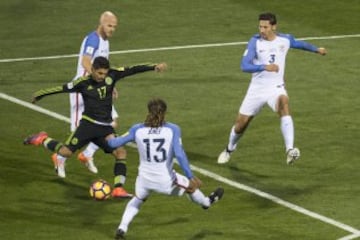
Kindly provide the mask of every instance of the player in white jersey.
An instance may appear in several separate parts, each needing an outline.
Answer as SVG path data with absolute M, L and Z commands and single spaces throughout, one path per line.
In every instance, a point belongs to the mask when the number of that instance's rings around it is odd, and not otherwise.
M 218 188 L 207 197 L 200 191 L 201 181 L 192 174 L 186 154 L 183 149 L 181 141 L 181 131 L 179 126 L 173 123 L 165 122 L 166 104 L 162 99 L 155 98 L 148 102 L 148 114 L 144 123 L 134 124 L 126 135 L 109 140 L 110 147 L 118 147 L 130 142 L 135 142 L 138 148 L 140 165 L 139 165 L 135 188 L 135 196 L 129 201 L 123 214 L 121 222 L 116 232 L 115 239 L 123 239 L 130 223 L 138 212 L 141 206 L 151 193 L 155 192 L 168 195 L 181 196 L 185 191 L 192 201 L 206 209 L 221 198 L 224 191 L 222 188 Z M 174 160 L 175 156 L 185 175 L 175 172 L 173 168 Z
M 297 40 L 291 34 L 280 34 L 276 32 L 277 21 L 275 15 L 271 13 L 264 13 L 259 15 L 259 33 L 251 38 L 246 49 L 241 62 L 241 67 L 244 72 L 252 73 L 251 81 L 245 97 L 240 107 L 235 123 L 230 132 L 229 141 L 225 149 L 219 156 L 217 160 L 219 164 L 224 164 L 230 160 L 230 154 L 236 149 L 238 141 L 244 133 L 250 122 L 260 111 L 266 103 L 274 112 L 277 112 L 280 118 L 280 126 L 285 145 L 286 161 L 289 165 L 300 157 L 300 152 L 298 148 L 294 147 L 294 127 L 292 118 L 290 114 L 289 99 L 285 86 L 284 76 L 285 70 L 285 62 L 287 53 L 290 48 L 300 49 L 324 55 L 326 54 L 326 49 L 321 47 L 319 48 L 306 42 Z

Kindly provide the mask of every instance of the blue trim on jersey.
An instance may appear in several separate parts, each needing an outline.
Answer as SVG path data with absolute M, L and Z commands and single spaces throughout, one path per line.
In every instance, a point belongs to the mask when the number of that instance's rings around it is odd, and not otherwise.
M 164 127 L 168 127 L 172 129 L 174 134 L 173 137 L 172 142 L 174 153 L 175 156 L 178 162 L 186 177 L 189 179 L 193 178 L 193 176 L 192 172 L 190 168 L 189 162 L 185 152 L 180 141 L 181 137 L 181 130 L 179 126 L 175 124 L 171 123 L 165 123 Z
M 256 42 L 261 38 L 259 34 L 256 34 L 250 39 L 248 43 L 246 55 L 243 56 L 240 66 L 243 72 L 247 72 L 251 73 L 263 71 L 265 70 L 265 65 L 259 65 L 253 64 L 253 59 L 257 58 L 256 49 Z
M 292 48 L 304 50 L 313 52 L 317 52 L 317 47 L 311 44 L 304 41 L 298 40 L 295 39 L 293 35 L 289 34 L 285 34 L 279 33 L 277 35 L 281 37 L 287 38 L 290 42 L 290 48 Z
M 93 57 L 96 51 L 98 50 L 100 41 L 100 36 L 96 33 L 98 32 L 94 31 L 90 33 L 89 33 L 86 38 L 87 38 L 85 42 L 85 43 L 82 54 L 85 55 L 89 55 L 86 51 L 89 46 L 93 48 L 94 48 L 93 52 L 91 56 Z

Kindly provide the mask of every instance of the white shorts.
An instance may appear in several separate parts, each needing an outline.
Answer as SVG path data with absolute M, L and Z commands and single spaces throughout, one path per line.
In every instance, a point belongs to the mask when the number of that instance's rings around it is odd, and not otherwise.
M 155 192 L 167 195 L 177 196 L 181 196 L 184 194 L 185 190 L 189 185 L 190 184 L 190 180 L 186 177 L 182 175 L 177 173 L 174 171 L 175 176 L 175 180 L 157 181 L 149 181 L 149 179 L 145 179 L 144 177 L 140 176 L 137 177 L 135 187 L 135 191 L 136 197 L 142 200 L 144 200 L 149 196 L 151 192 Z
M 81 93 L 70 93 L 70 108 L 71 132 L 76 131 L 74 130 L 78 127 L 82 116 L 82 112 L 84 111 L 84 104 L 83 99 Z M 113 105 L 112 108 L 112 118 L 114 119 L 118 118 L 118 114 Z
M 254 116 L 259 113 L 263 106 L 266 104 L 275 112 L 277 112 L 277 107 L 279 97 L 282 95 L 288 96 L 284 85 L 280 85 L 272 88 L 262 88 L 254 87 L 250 86 L 239 109 L 239 113 L 245 115 L 250 116 Z

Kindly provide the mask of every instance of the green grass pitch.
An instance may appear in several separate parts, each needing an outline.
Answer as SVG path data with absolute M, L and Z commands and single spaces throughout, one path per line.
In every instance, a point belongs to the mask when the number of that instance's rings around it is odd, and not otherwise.
M 96 27 L 99 14 L 108 9 L 119 16 L 119 26 L 111 42 L 111 51 L 124 51 L 110 56 L 113 65 L 130 65 L 138 63 L 167 61 L 169 70 L 163 74 L 147 73 L 122 80 L 118 85 L 120 97 L 115 103 L 120 115 L 120 126 L 116 132 L 123 133 L 134 123 L 144 120 L 147 100 L 155 95 L 164 98 L 169 106 L 168 120 L 178 123 L 182 128 L 184 146 L 192 165 L 220 176 L 220 180 L 193 170 L 204 183 L 203 191 L 208 194 L 219 185 L 225 188 L 224 199 L 206 212 L 185 198 L 172 198 L 155 194 L 147 201 L 129 228 L 127 239 L 232 240 L 244 239 L 319 240 L 355 239 L 360 236 L 360 174 L 359 147 L 360 91 L 359 76 L 360 42 L 359 21 L 360 3 L 356 0 L 331 2 L 323 0 L 286 1 L 210 0 L 97 1 L 93 0 L 81 1 L 1 0 L 0 5 L 0 93 L 29 102 L 34 91 L 43 88 L 60 85 L 72 79 L 76 66 L 76 56 L 60 57 L 77 54 L 83 37 Z M 0 239 L 73 240 L 112 239 L 127 201 L 111 199 L 103 202 L 94 201 L 89 196 L 88 188 L 93 181 L 99 178 L 112 182 L 113 158 L 98 151 L 95 160 L 100 172 L 96 175 L 91 174 L 74 158 L 67 160 L 67 179 L 58 179 L 53 170 L 49 152 L 41 148 L 22 146 L 22 140 L 29 134 L 43 130 L 60 141 L 68 136 L 68 123 L 4 99 L 0 98 L 1 119 L 0 164 Z M 286 165 L 278 117 L 267 108 L 255 119 L 240 143 L 229 164 L 218 166 L 216 160 L 228 140 L 228 135 L 249 82 L 250 74 L 240 72 L 239 63 L 246 44 L 206 47 L 198 47 L 205 44 L 247 42 L 257 31 L 257 15 L 265 10 L 278 14 L 278 31 L 292 34 L 299 38 L 312 37 L 309 42 L 329 49 L 326 57 L 291 49 L 287 61 L 286 78 L 292 112 L 295 124 L 296 144 L 302 151 L 301 160 L 291 167 Z M 69 113 L 68 94 L 46 97 L 38 106 L 67 117 Z M 129 146 L 127 190 L 133 191 L 138 162 L 137 151 Z M 125 50 L 145 49 L 196 45 L 190 48 L 154 51 L 130 52 Z M 274 201 L 239 188 L 241 184 L 272 195 Z M 276 202 L 278 198 L 310 212 L 300 212 Z M 47 56 L 60 56 L 53 59 L 36 59 Z M 347 35 L 354 37 L 329 38 Z

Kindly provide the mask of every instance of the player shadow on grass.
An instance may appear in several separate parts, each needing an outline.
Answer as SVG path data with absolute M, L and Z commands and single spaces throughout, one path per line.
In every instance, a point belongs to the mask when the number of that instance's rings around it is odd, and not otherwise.
M 218 236 L 221 240 L 221 235 L 222 237 L 223 233 L 219 231 L 210 230 L 207 230 L 203 229 L 204 230 L 199 230 L 199 232 L 194 235 L 190 238 L 188 239 L 191 240 L 196 240 L 205 239 L 210 236 Z
M 206 239 L 207 237 L 214 236 L 219 236 L 219 237 L 223 235 L 223 233 L 219 231 L 210 230 L 206 229 L 198 229 L 197 232 L 194 228 L 194 234 L 190 238 L 186 238 L 189 240 L 195 240 Z M 188 223 L 190 225 L 193 220 L 189 217 L 178 217 L 162 222 L 157 222 L 156 224 L 157 226 L 164 225 L 172 225 Z
M 317 184 L 313 184 L 308 186 L 301 186 L 288 179 L 284 175 L 284 179 L 279 182 L 275 175 L 274 177 L 270 171 L 268 175 L 262 173 L 258 173 L 246 169 L 241 167 L 241 162 L 237 161 L 234 159 L 230 162 L 226 164 L 220 165 L 216 163 L 216 158 L 209 156 L 197 153 L 191 152 L 186 152 L 190 160 L 193 165 L 198 166 L 197 163 L 201 163 L 204 169 L 208 170 L 223 177 L 227 178 L 235 182 L 246 185 L 260 191 L 262 191 L 283 199 L 286 200 L 291 201 L 292 198 L 296 198 L 305 194 L 310 194 L 317 191 L 321 186 Z M 267 207 L 271 204 L 268 200 L 257 197 L 252 196 L 250 201 L 254 201 L 258 202 L 259 207 Z M 221 168 L 226 168 L 230 170 L 231 177 L 227 176 L 210 169 L 214 169 L 214 167 L 218 169 Z M 280 167 L 284 167 L 284 171 L 290 171 L 286 168 L 290 166 L 284 165 L 286 166 L 278 166 Z
M 64 187 L 63 195 L 64 195 L 63 201 L 66 201 L 65 206 L 68 206 L 67 211 L 62 214 L 68 217 L 76 216 L 77 221 L 71 225 L 72 228 L 76 227 L 80 229 L 85 226 L 95 232 L 109 239 L 113 237 L 113 232 L 108 229 L 112 230 L 116 221 L 108 223 L 103 221 L 104 216 L 114 216 L 117 221 L 118 216 L 112 212 L 114 208 L 119 209 L 124 208 L 128 200 L 122 199 L 121 200 L 112 198 L 102 201 L 95 200 L 90 197 L 89 192 L 90 183 L 94 180 L 94 176 L 90 175 L 78 173 L 76 179 L 65 178 L 65 179 L 55 178 L 51 181 Z M 80 176 L 81 180 L 78 180 Z M 89 185 L 85 184 L 89 182 Z
M 244 169 L 241 169 L 238 165 L 239 163 L 235 161 L 225 164 L 219 165 L 216 161 L 216 157 L 192 152 L 187 152 L 188 157 L 189 155 L 190 163 L 198 167 L 197 163 L 201 163 L 201 165 L 205 165 L 210 167 L 204 167 L 205 170 L 216 168 L 227 168 L 231 170 L 232 175 L 237 179 L 234 180 L 238 181 L 242 181 L 244 183 L 251 182 L 256 179 L 262 179 L 270 177 L 267 175 L 261 174 Z M 216 171 L 208 170 L 217 174 L 218 174 Z M 227 176 L 222 176 L 225 177 Z

